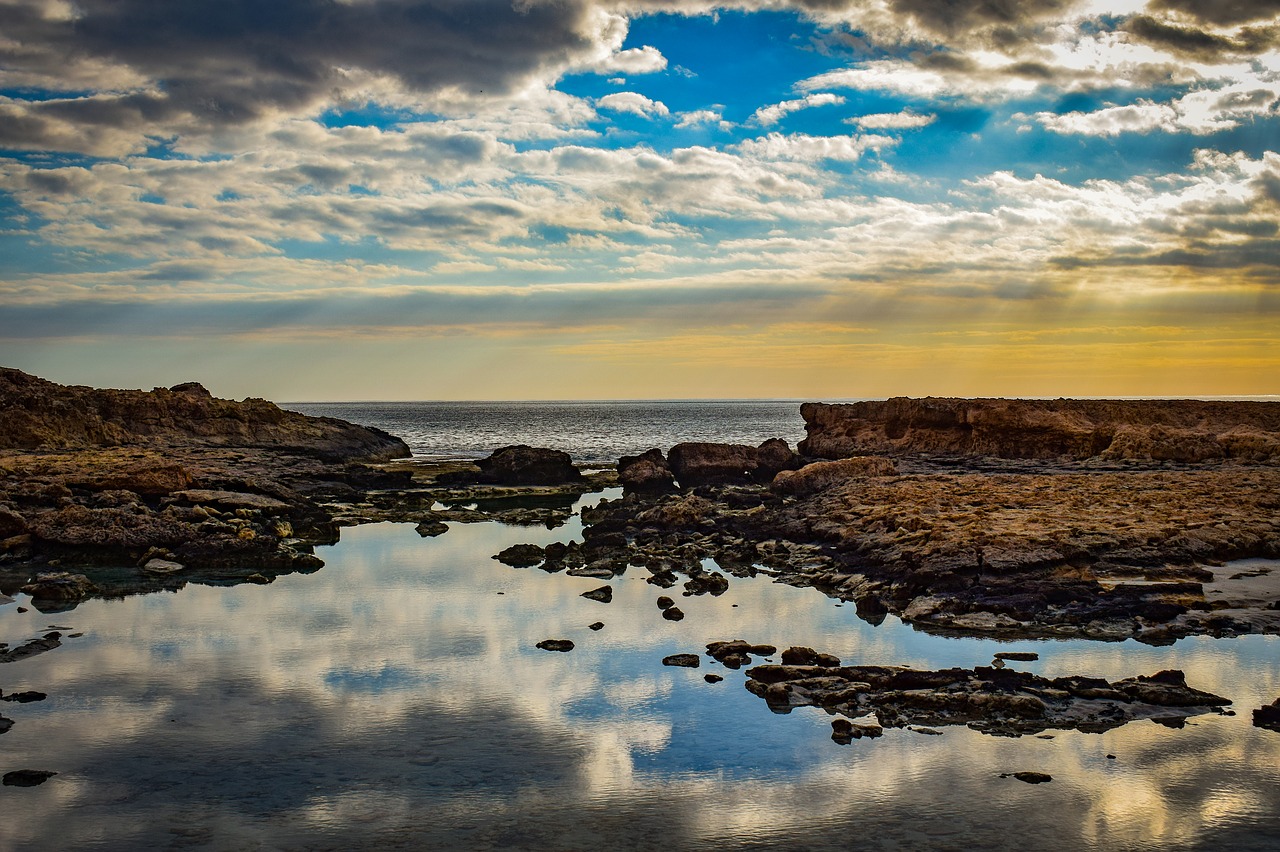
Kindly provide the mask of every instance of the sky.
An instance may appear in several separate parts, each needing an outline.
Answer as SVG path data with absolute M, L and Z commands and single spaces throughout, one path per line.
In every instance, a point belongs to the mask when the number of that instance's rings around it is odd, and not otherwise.
M 300 0 L 0 0 L 0 363 L 64 383 L 147 388 L 197 379 L 219 396 L 295 400 L 787 398 L 918 396 L 1176 396 L 1280 393 L 1280 0 Z

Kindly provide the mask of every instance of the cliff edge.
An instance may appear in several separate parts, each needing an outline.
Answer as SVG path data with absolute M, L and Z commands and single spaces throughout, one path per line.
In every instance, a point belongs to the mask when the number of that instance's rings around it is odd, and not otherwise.
M 895 397 L 887 400 L 842 404 L 806 403 L 801 408 L 808 437 L 799 444 L 800 453 L 811 457 L 840 458 L 864 454 L 895 455 L 989 456 L 1012 459 L 1085 459 L 1169 461 L 1187 463 L 1233 460 L 1260 463 L 1280 463 L 1280 402 L 1165 400 L 1104 400 L 1070 399 L 1044 400 L 925 398 Z
M 235 447 L 286 450 L 329 460 L 380 461 L 412 455 L 405 442 L 382 431 L 331 418 L 313 417 L 283 410 L 267 400 L 251 398 L 238 402 L 213 397 L 202 385 L 192 382 L 150 391 L 102 389 L 61 385 L 9 368 L 0 368 L 0 449 L 59 450 L 141 445 L 153 447 Z

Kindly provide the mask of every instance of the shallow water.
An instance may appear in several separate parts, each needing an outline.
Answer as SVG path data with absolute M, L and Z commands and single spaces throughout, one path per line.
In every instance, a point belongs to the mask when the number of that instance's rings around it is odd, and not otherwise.
M 579 596 L 602 581 L 507 568 L 489 557 L 511 543 L 565 541 L 580 532 L 576 520 L 557 530 L 455 524 L 439 539 L 421 539 L 409 525 L 380 524 L 346 530 L 316 574 L 283 576 L 270 586 L 205 587 L 87 604 L 55 616 L 0 607 L 0 641 L 21 642 L 55 625 L 86 634 L 46 654 L 0 667 L 3 692 L 41 689 L 48 701 L 0 706 L 17 724 L 0 740 L 2 769 L 50 769 L 61 773 L 37 788 L 1 787 L 0 850 L 176 848 L 241 849 L 448 848 L 471 849 L 672 849 L 1274 848 L 1280 821 L 1280 734 L 1251 727 L 1250 711 L 1280 695 L 1276 637 L 1182 641 L 1173 646 L 939 638 L 913 631 L 892 618 L 875 628 L 819 592 L 735 577 L 723 596 L 679 598 L 685 621 L 662 620 L 643 569 L 613 580 L 614 601 L 605 605 Z M 1083 674 L 1117 678 L 1181 667 L 1191 685 L 1233 698 L 1238 716 L 1200 716 L 1178 730 L 1143 721 L 1100 735 L 1056 731 L 1053 739 L 990 737 L 956 726 L 935 737 L 887 728 L 882 738 L 840 746 L 830 741 L 830 717 L 812 707 L 777 716 L 742 687 L 745 677 L 704 658 L 700 670 L 663 667 L 663 656 L 729 638 L 826 649 L 849 663 L 985 666 L 996 650 L 1034 650 L 1041 660 L 1013 665 L 1048 675 Z M 1019 769 L 1049 772 L 1053 782 L 1034 786 L 998 776 Z M 564 655 L 534 648 L 544 638 L 570 638 L 578 647 Z M 703 682 L 707 671 L 726 676 L 719 685 Z

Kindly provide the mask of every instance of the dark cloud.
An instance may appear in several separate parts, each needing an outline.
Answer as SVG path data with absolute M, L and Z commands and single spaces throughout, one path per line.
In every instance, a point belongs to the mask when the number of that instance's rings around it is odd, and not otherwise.
M 1272 18 L 1280 14 L 1280 0 L 1151 0 L 1148 5 L 1149 10 L 1159 12 L 1182 12 L 1204 23 L 1225 26 Z
M 1244 28 L 1231 37 L 1190 26 L 1172 24 L 1147 15 L 1138 15 L 1126 22 L 1125 28 L 1133 36 L 1142 41 L 1162 49 L 1187 56 L 1211 60 L 1229 54 L 1258 54 L 1271 49 L 1280 43 L 1280 26 Z
M 1019 0 L 891 0 L 890 6 L 894 11 L 911 17 L 924 28 L 946 36 L 964 35 L 976 29 L 992 28 L 998 30 L 998 39 L 1006 41 L 1015 37 L 1016 32 L 1041 20 L 1055 16 L 1077 5 L 1077 0 L 1040 0 L 1034 4 Z
M 123 69 L 152 83 L 149 91 L 118 96 L 36 101 L 24 105 L 25 127 L 6 127 L 5 142 L 12 145 L 26 137 L 38 145 L 50 143 L 53 132 L 44 122 L 61 120 L 76 125 L 126 127 L 145 132 L 178 121 L 211 126 L 246 123 L 274 110 L 299 110 L 340 94 L 349 70 L 393 78 L 419 94 L 455 90 L 463 95 L 504 95 L 532 78 L 585 57 L 599 45 L 585 0 L 519 4 L 508 0 L 365 0 L 355 3 L 306 0 L 80 0 L 75 20 L 47 21 L 27 2 L 0 4 L 7 46 L 0 48 L 0 65 L 13 74 L 57 78 L 59 67 L 82 62 Z

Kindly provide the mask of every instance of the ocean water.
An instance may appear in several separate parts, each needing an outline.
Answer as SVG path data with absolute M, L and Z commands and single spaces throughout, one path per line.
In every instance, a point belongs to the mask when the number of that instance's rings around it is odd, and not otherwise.
M 378 427 L 406 440 L 416 457 L 427 459 L 480 459 L 503 445 L 524 444 L 567 451 L 580 463 L 613 463 L 623 454 L 637 454 L 655 447 L 665 451 L 680 441 L 709 441 L 756 445 L 770 438 L 784 438 L 793 448 L 805 435 L 799 400 L 718 401 L 518 402 L 283 403 L 281 407 L 311 415 L 335 417 L 363 425 Z
M 682 597 L 644 582 L 649 572 L 634 568 L 608 582 L 615 594 L 607 605 L 580 596 L 606 582 L 502 565 L 491 557 L 511 544 L 581 540 L 580 518 L 554 529 L 455 523 L 439 538 L 421 538 L 408 523 L 345 528 L 340 543 L 316 549 L 326 566 L 313 573 L 282 576 L 269 586 L 204 587 L 83 603 L 67 613 L 42 614 L 23 595 L 0 608 L 0 640 L 14 645 L 58 628 L 63 646 L 0 668 L 3 694 L 39 689 L 46 701 L 0 704 L 14 727 L 0 737 L 0 770 L 41 769 L 60 773 L 36 788 L 1 787 L 0 852 L 163 849 L 238 850 L 924 850 L 1275 850 L 1280 832 L 1280 734 L 1251 726 L 1251 710 L 1280 697 L 1280 637 L 1182 640 L 1170 647 L 1079 641 L 1000 641 L 928 636 L 891 617 L 876 627 L 818 591 L 735 577 L 723 596 Z M 734 638 L 819 648 L 854 664 L 903 664 L 924 668 L 987 665 L 998 650 L 1035 651 L 1039 661 L 1012 665 L 1048 676 L 1077 674 L 1117 679 L 1179 667 L 1191 685 L 1232 699 L 1235 715 L 1197 716 L 1180 729 L 1137 721 L 1102 734 L 1050 730 L 1052 739 L 995 737 L 947 726 L 940 737 L 887 728 L 882 738 L 834 744 L 828 715 L 813 707 L 778 715 L 744 689 L 745 675 L 703 657 L 700 669 L 665 668 L 662 657 Z M 421 425 L 415 451 L 483 455 L 488 445 L 467 446 L 465 423 L 438 440 Z M 759 443 L 785 415 L 773 420 L 731 410 L 732 429 L 708 437 Z M 695 422 L 645 434 L 641 444 L 668 446 L 708 419 L 694 407 Z M 551 443 L 521 425 L 548 421 L 514 416 L 499 442 Z M 687 618 L 667 622 L 655 604 L 659 593 L 676 596 Z M 600 440 L 602 459 L 632 449 L 633 433 Z M 1051 783 L 1030 785 L 999 775 L 1024 770 L 1050 773 Z M 571 639 L 573 651 L 553 654 L 534 647 L 546 638 Z M 583 496 L 577 508 L 619 491 Z

